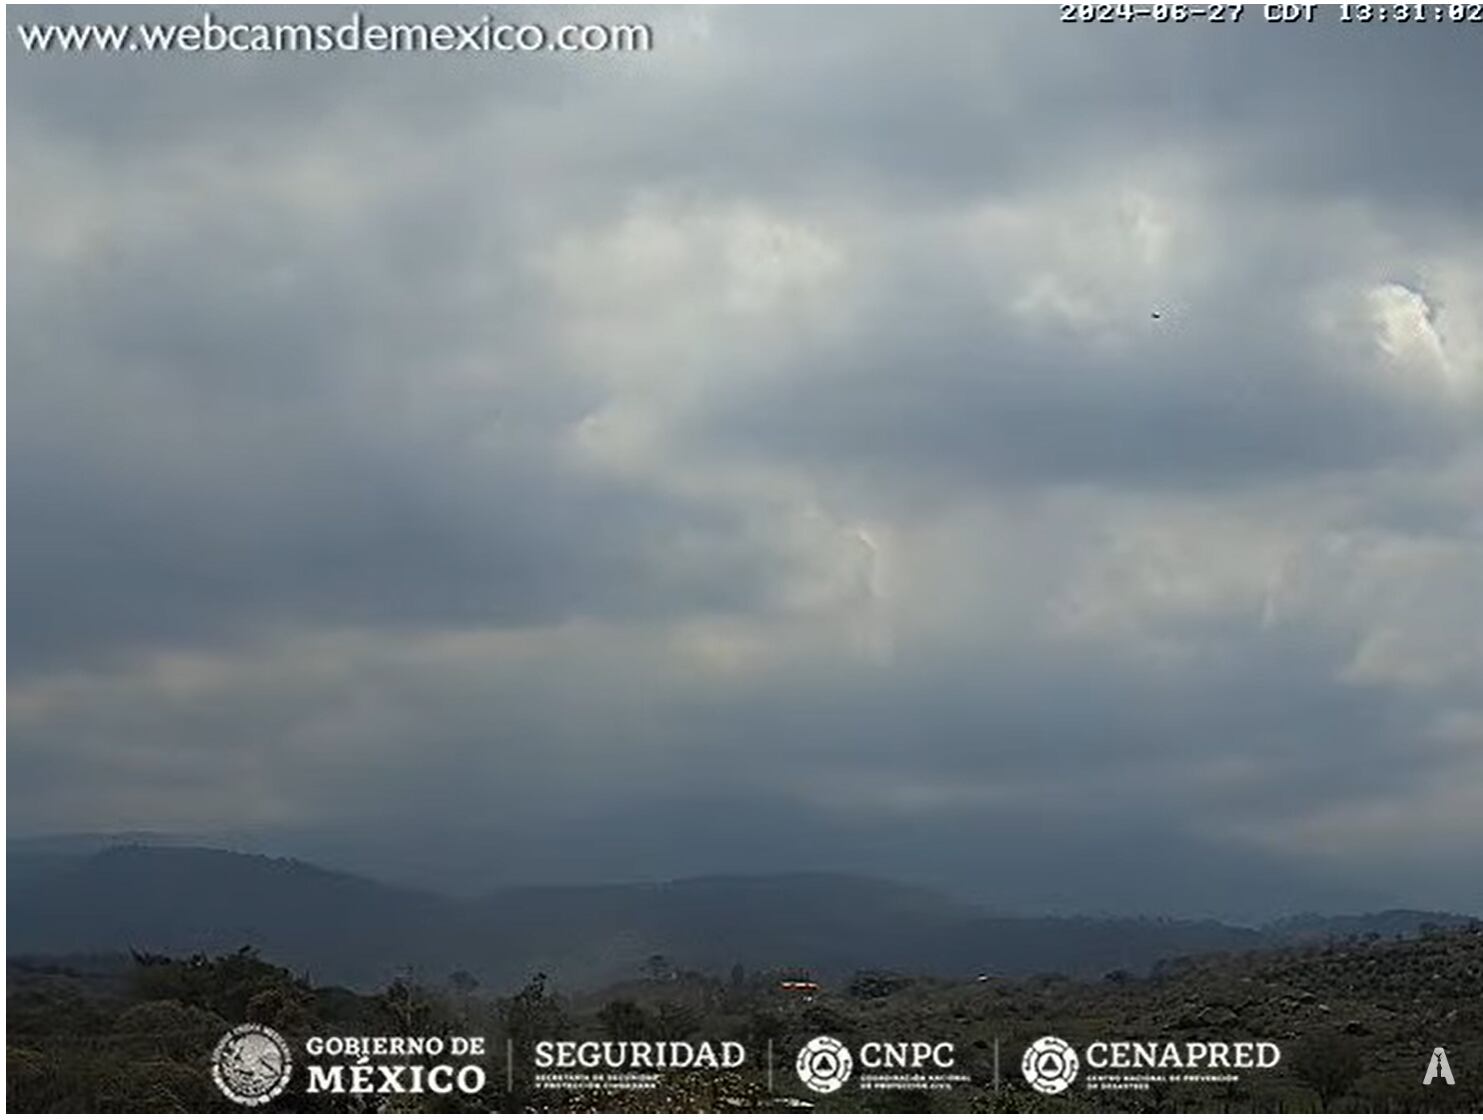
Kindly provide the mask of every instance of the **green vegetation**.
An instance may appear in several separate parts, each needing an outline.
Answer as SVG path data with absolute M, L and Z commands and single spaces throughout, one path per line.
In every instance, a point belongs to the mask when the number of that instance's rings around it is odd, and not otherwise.
M 274 1027 L 296 1045 L 311 1035 L 477 1035 L 488 1039 L 488 1085 L 478 1097 L 401 1096 L 383 1101 L 305 1094 L 302 1076 L 265 1111 L 467 1110 L 472 1111 L 777 1111 L 792 1097 L 808 1098 L 818 1111 L 1336 1111 L 1479 1111 L 1483 1101 L 1483 931 L 1474 927 L 1402 941 L 1358 936 L 1322 945 L 1185 959 L 1143 979 L 1123 974 L 1093 984 L 1049 974 L 1022 982 L 993 979 L 968 983 L 866 971 L 810 1000 L 782 993 L 776 981 L 790 972 L 733 971 L 724 978 L 686 969 L 682 961 L 636 962 L 633 979 L 581 997 L 560 992 L 541 974 L 507 995 L 486 993 L 478 977 L 463 971 L 435 981 L 408 973 L 372 995 L 319 985 L 263 960 L 249 948 L 221 956 L 12 960 L 9 965 L 7 1086 L 13 1111 L 235 1111 L 211 1083 L 207 1058 L 216 1040 L 231 1025 L 252 1020 Z M 1238 1084 L 1164 1087 L 1124 1093 L 1087 1089 L 1084 1077 L 1059 1097 L 1036 1094 L 1018 1076 L 1019 1057 L 1030 1040 L 1051 1032 L 1081 1047 L 1094 1040 L 1273 1040 L 1284 1049 L 1276 1071 L 1248 1073 Z M 536 1041 L 553 1038 L 611 1040 L 738 1039 L 754 1059 L 740 1072 L 669 1074 L 658 1089 L 611 1093 L 536 1089 L 527 1059 L 505 1070 L 506 1046 L 526 1057 Z M 812 1096 L 792 1077 L 791 1060 L 803 1040 L 829 1033 L 855 1046 L 869 1040 L 951 1040 L 971 1085 L 946 1091 L 861 1092 L 856 1081 L 829 1097 Z M 1446 1046 L 1458 1084 L 1421 1085 L 1428 1058 L 1434 1046 Z M 764 1065 L 770 1042 L 776 1060 L 770 1093 Z M 994 1080 L 995 1038 L 1000 1039 L 998 1088 Z

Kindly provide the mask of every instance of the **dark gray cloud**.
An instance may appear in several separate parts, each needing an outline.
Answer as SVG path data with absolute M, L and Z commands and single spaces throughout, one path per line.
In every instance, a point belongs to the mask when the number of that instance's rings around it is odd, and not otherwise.
M 1055 10 L 602 10 L 580 18 L 653 23 L 657 49 L 646 57 L 39 57 L 10 48 L 10 816 L 20 831 L 140 828 L 217 832 L 397 874 L 500 882 L 834 866 L 944 883 L 1005 906 L 1243 913 L 1393 902 L 1480 908 L 1462 857 L 1483 840 L 1483 260 L 1476 34 L 1468 28 L 1241 27 L 1085 28 L 1058 25 Z M 10 21 L 180 19 L 183 10 L 11 11 Z M 519 866 L 477 867 L 487 850 L 520 852 Z M 280 7 L 234 18 L 295 19 Z M 440 19 L 423 7 L 379 18 Z
M 863 333 L 858 349 L 805 355 L 809 377 L 759 389 L 739 377 L 696 440 L 757 454 L 782 454 L 823 468 L 837 462 L 881 474 L 926 473 L 940 495 L 955 486 L 1039 484 L 1054 481 L 1161 488 L 1219 487 L 1378 466 L 1411 458 L 1446 459 L 1477 436 L 1477 424 L 1434 401 L 1401 399 L 1306 358 L 1294 323 L 1259 300 L 1209 316 L 1128 311 L 1130 326 L 1144 328 L 1145 339 L 1137 355 L 1085 375 L 1099 356 L 1066 339 L 1028 336 L 1010 319 L 955 305 L 951 293 L 915 288 Z

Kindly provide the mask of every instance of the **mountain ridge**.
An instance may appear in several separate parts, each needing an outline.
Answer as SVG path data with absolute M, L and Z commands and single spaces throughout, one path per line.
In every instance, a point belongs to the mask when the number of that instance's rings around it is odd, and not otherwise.
M 812 871 L 773 875 L 718 875 L 645 883 L 505 887 L 468 899 L 397 885 L 295 859 L 204 847 L 131 843 L 80 856 L 8 852 L 12 885 L 7 904 L 12 955 L 134 950 L 182 955 L 230 951 L 247 943 L 299 970 L 352 987 L 376 986 L 406 970 L 439 976 L 461 968 L 492 986 L 510 986 L 541 970 L 569 989 L 589 988 L 633 976 L 655 955 L 681 968 L 720 973 L 739 963 L 749 970 L 804 969 L 829 982 L 869 968 L 942 975 L 1062 973 L 1090 977 L 1112 970 L 1146 972 L 1165 959 L 1361 933 L 1418 933 L 1424 925 L 1466 925 L 1467 915 L 1394 910 L 1375 915 L 1299 916 L 1259 928 L 1171 918 L 1005 916 L 927 888 L 859 875 Z

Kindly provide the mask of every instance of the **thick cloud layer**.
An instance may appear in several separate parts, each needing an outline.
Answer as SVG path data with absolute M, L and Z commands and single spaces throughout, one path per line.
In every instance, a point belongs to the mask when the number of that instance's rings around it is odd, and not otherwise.
M 10 46 L 10 805 L 13 832 L 154 828 L 245 837 L 365 868 L 465 884 L 804 868 L 869 870 L 943 884 L 1002 907 L 1241 914 L 1390 903 L 1481 909 L 1475 858 L 1483 843 L 1483 179 L 1476 29 L 1260 26 L 1076 28 L 1048 9 L 599 11 L 590 18 L 653 25 L 652 54 L 592 56 L 40 56 Z

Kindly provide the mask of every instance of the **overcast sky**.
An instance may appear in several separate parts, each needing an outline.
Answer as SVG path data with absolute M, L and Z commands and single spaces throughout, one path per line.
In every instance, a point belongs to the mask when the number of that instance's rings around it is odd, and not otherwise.
M 27 56 L 9 55 L 9 813 L 11 834 L 142 828 L 236 837 L 365 870 L 451 882 L 648 879 L 707 872 L 837 868 L 931 882 L 1008 908 L 1240 914 L 1398 904 L 1483 910 L 1483 123 L 1483 27 L 1264 27 L 1251 4 L 1240 27 L 1067 27 L 1056 10 L 597 9 L 585 18 L 653 25 L 647 56 Z M 185 18 L 111 8 L 74 19 Z

